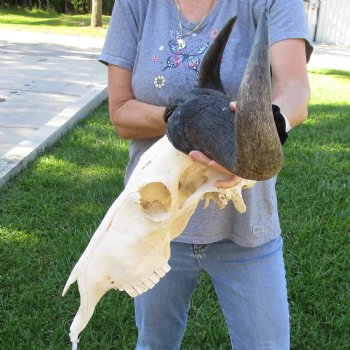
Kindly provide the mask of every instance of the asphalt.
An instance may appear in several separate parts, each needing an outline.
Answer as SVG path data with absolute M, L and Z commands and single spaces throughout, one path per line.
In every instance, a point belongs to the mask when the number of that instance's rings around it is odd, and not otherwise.
M 47 147 L 53 144 L 63 135 L 72 128 L 81 120 L 86 117 L 107 98 L 107 68 L 96 60 L 105 40 L 98 38 L 49 34 L 4 30 L 0 30 L 0 53 L 1 57 L 0 74 L 0 187 L 5 184 L 32 161 Z M 314 53 L 309 64 L 309 68 L 325 68 L 346 70 L 350 71 L 350 47 L 322 45 L 315 45 Z

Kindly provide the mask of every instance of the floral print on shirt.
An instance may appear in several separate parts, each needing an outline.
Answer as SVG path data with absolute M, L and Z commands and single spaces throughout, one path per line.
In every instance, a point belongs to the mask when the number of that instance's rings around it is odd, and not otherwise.
M 160 88 L 164 87 L 166 81 L 164 76 L 163 75 L 159 75 L 154 78 L 154 85 L 156 88 Z

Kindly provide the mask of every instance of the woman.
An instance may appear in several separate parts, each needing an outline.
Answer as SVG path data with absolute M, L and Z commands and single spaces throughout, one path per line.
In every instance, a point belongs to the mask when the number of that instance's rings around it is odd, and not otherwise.
M 111 121 L 120 137 L 130 139 L 130 159 L 126 173 L 126 182 L 142 153 L 164 134 L 166 127 L 163 118 L 165 107 L 172 99 L 195 87 L 200 63 L 204 53 L 228 19 L 236 14 L 238 18 L 225 50 L 221 70 L 221 77 L 225 91 L 232 100 L 231 109 L 235 109 L 235 101 L 242 76 L 250 51 L 260 13 L 267 6 L 270 13 L 270 36 L 273 104 L 277 105 L 286 118 L 286 124 L 294 127 L 303 122 L 307 115 L 307 104 L 310 92 L 306 66 L 312 50 L 309 42 L 303 0 L 116 0 L 106 40 L 100 60 L 108 65 L 109 104 Z M 239 215 L 230 204 L 223 211 L 212 205 L 204 211 L 200 205 L 184 232 L 171 245 L 170 271 L 154 288 L 135 299 L 135 313 L 138 332 L 137 350 L 168 350 L 179 349 L 185 329 L 190 300 L 195 288 L 199 272 L 206 271 L 212 279 L 230 334 L 232 345 L 237 350 L 274 349 L 284 350 L 289 348 L 289 317 L 285 273 L 275 190 L 275 178 L 262 182 L 243 193 L 248 212 Z M 213 167 L 223 172 L 223 180 L 216 183 L 220 187 L 230 187 L 241 180 L 232 173 L 227 179 L 227 171 L 198 151 L 193 151 L 190 155 L 194 161 Z

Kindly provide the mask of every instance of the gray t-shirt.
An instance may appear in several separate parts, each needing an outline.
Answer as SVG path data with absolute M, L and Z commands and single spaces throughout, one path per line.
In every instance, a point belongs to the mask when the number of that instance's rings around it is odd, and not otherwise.
M 312 53 L 303 2 L 299 0 L 218 0 L 216 5 L 204 21 L 200 29 L 191 35 L 185 37 L 186 47 L 181 49 L 177 43 L 180 33 L 178 13 L 174 0 L 116 0 L 104 47 L 99 59 L 103 63 L 116 65 L 132 71 L 132 89 L 136 99 L 154 105 L 166 106 L 170 100 L 195 87 L 197 82 L 200 63 L 208 47 L 229 18 L 235 15 L 238 17 L 223 56 L 221 71 L 221 77 L 225 91 L 231 99 L 235 101 L 254 37 L 258 18 L 263 8 L 267 6 L 270 12 L 270 44 L 289 38 L 302 38 L 306 40 L 307 58 Z M 241 245 L 253 247 L 267 242 L 277 237 L 281 232 L 278 215 L 275 188 L 276 177 L 266 181 L 260 181 L 251 189 L 243 191 L 244 200 L 247 206 L 247 213 L 239 214 L 230 203 L 225 209 L 218 209 L 213 202 L 205 211 L 201 202 L 185 230 L 176 240 L 181 242 L 203 244 L 226 239 L 230 239 Z M 157 139 L 131 140 L 129 151 L 130 160 L 126 172 L 126 182 L 143 152 L 149 148 Z M 181 17 L 184 33 L 190 32 L 196 25 Z

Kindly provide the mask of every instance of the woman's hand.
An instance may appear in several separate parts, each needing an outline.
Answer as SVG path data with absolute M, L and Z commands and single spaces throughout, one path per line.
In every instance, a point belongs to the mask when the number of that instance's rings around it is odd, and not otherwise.
M 193 161 L 209 167 L 221 173 L 226 175 L 226 179 L 220 180 L 215 181 L 215 186 L 219 188 L 230 188 L 238 184 L 238 183 L 243 179 L 232 173 L 222 166 L 215 161 L 209 158 L 201 152 L 199 151 L 192 151 L 188 154 L 192 160 Z

